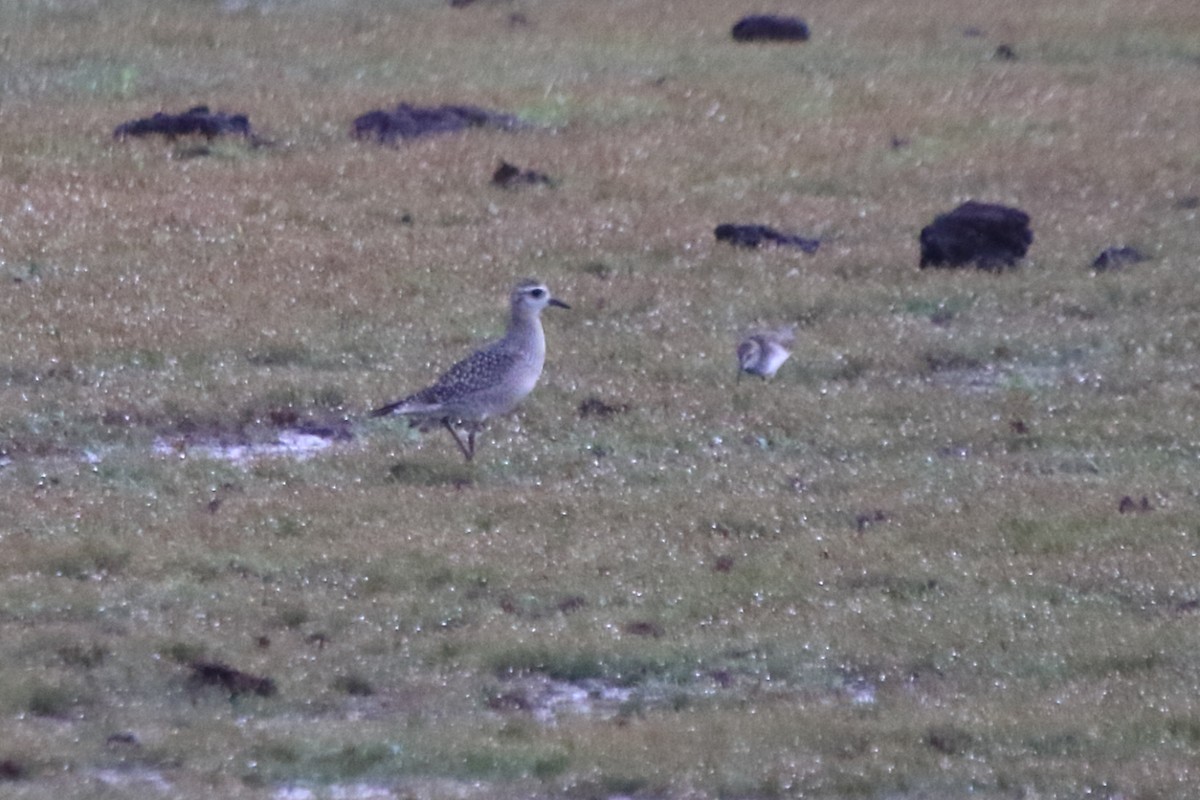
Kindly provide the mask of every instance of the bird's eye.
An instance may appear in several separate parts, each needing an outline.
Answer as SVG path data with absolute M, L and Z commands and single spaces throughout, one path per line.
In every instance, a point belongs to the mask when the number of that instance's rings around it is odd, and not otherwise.
M 535 288 L 530 291 L 530 296 L 535 299 L 541 299 L 546 293 L 544 289 L 540 288 Z

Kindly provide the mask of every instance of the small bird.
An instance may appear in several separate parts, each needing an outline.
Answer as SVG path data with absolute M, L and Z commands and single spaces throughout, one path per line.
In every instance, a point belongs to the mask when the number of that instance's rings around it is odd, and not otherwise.
M 736 351 L 739 365 L 738 380 L 743 372 L 760 376 L 765 380 L 773 376 L 780 367 L 790 357 L 791 352 L 787 345 L 794 340 L 794 331 L 790 326 L 773 331 L 762 331 L 749 334 L 738 344 Z
M 510 295 L 510 320 L 504 336 L 455 364 L 431 386 L 371 412 L 372 417 L 398 415 L 410 417 L 412 425 L 426 431 L 439 424 L 449 431 L 468 462 L 474 458 L 476 436 L 489 417 L 510 412 L 532 391 L 542 372 L 545 354 L 545 341 L 539 313 L 548 306 L 570 309 L 569 305 L 553 296 L 542 282 L 527 280 L 516 284 Z M 456 424 L 467 431 L 466 443 L 455 429 Z

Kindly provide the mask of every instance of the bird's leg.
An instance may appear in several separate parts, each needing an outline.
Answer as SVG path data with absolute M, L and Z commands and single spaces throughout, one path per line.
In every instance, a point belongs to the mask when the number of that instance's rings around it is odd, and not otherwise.
M 442 425 L 450 432 L 463 455 L 468 462 L 472 460 L 474 448 L 473 440 L 474 438 L 474 432 L 470 432 L 470 449 L 466 446 L 448 418 L 442 418 Z
M 473 426 L 469 429 L 468 438 L 468 448 L 470 452 L 468 456 L 468 460 L 471 460 L 475 451 L 475 440 L 478 428 Z

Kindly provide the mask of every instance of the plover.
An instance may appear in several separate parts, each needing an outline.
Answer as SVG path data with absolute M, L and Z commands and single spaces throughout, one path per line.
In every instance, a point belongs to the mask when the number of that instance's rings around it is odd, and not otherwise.
M 450 432 L 467 461 L 471 461 L 475 451 L 475 437 L 489 417 L 510 412 L 532 391 L 542 372 L 545 354 L 545 341 L 539 313 L 549 305 L 569 309 L 569 305 L 553 297 L 545 284 L 529 280 L 517 283 L 510 295 L 510 319 L 506 333 L 502 338 L 476 351 L 453 366 L 431 386 L 373 411 L 372 417 L 395 415 L 410 417 L 412 425 L 424 431 L 440 424 Z M 461 426 L 468 434 L 465 444 L 455 427 Z
M 739 366 L 738 380 L 742 372 L 760 376 L 765 380 L 773 376 L 791 354 L 788 346 L 794 338 L 794 331 L 790 326 L 773 331 L 762 331 L 749 334 L 738 344 L 736 352 Z

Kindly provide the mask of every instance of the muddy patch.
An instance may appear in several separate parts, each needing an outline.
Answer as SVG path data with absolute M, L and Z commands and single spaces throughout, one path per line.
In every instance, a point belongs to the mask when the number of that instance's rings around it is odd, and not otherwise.
M 106 788 L 123 793 L 130 792 L 130 796 L 153 790 L 159 795 L 169 795 L 173 790 L 173 786 L 166 778 L 163 773 L 156 770 L 136 768 L 125 769 L 119 768 L 103 768 L 92 770 L 86 773 L 98 784 Z
M 436 777 L 402 779 L 384 784 L 374 784 L 365 782 L 334 784 L 312 787 L 301 785 L 284 786 L 275 790 L 271 796 L 275 800 L 392 800 L 399 797 L 423 797 L 456 798 L 463 800 L 474 798 L 491 798 L 497 796 L 495 787 L 486 782 L 478 781 L 468 782 Z
M 314 427 L 292 427 L 264 432 L 257 435 L 208 433 L 191 432 L 161 435 L 154 440 L 152 450 L 155 455 L 182 458 L 195 458 L 222 461 L 241 466 L 247 466 L 259 460 L 287 458 L 299 461 L 305 461 L 327 450 L 338 442 L 350 441 L 353 437 L 347 427 Z
M 532 674 L 508 681 L 488 697 L 487 704 L 492 710 L 504 712 L 524 712 L 543 724 L 552 725 L 565 716 L 589 716 L 604 719 L 614 719 L 635 697 L 635 689 L 623 687 L 598 679 L 584 679 L 576 681 L 559 680 L 540 674 Z
M 391 787 L 367 784 L 339 784 L 319 790 L 306 787 L 287 787 L 277 790 L 274 795 L 279 800 L 319 800 L 326 797 L 341 798 L 348 800 L 382 800 L 393 798 L 397 796 Z

